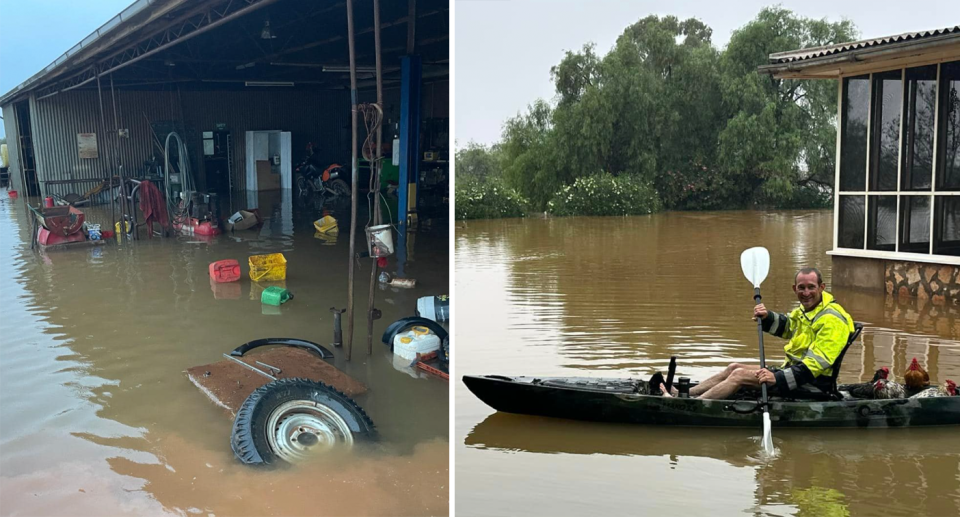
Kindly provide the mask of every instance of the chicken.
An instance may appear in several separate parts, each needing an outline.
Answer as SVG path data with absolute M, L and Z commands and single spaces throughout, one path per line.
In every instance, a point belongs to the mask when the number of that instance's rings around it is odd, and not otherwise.
M 929 375 L 919 364 L 916 358 L 914 358 L 904 375 L 904 383 L 906 390 L 915 392 L 929 387 Z
M 933 387 L 923 390 L 909 398 L 923 398 L 932 397 L 953 396 L 957 396 L 957 386 L 955 382 L 949 379 L 942 385 Z
M 888 379 L 889 373 L 889 368 L 885 366 L 877 370 L 873 378 L 870 382 L 842 385 L 838 387 L 839 391 L 845 392 L 855 399 L 873 399 L 875 394 L 874 391 L 874 384 L 881 379 Z
M 904 386 L 891 380 L 881 379 L 874 384 L 874 399 L 888 399 L 905 398 L 905 393 Z

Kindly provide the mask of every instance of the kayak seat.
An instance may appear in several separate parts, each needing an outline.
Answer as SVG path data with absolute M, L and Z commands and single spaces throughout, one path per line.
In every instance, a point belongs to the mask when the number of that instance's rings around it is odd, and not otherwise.
M 854 330 L 850 335 L 846 344 L 832 365 L 832 373 L 829 377 L 820 379 L 813 385 L 810 384 L 802 386 L 797 389 L 790 392 L 790 398 L 806 400 L 831 401 L 832 400 L 843 400 L 843 396 L 839 391 L 837 381 L 845 354 L 860 335 L 863 329 L 863 323 L 854 322 Z

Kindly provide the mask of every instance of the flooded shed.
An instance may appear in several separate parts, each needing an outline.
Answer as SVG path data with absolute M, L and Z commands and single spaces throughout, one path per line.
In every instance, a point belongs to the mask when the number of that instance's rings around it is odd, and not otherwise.
M 322 164 L 351 164 L 351 101 L 346 4 L 342 1 L 272 0 L 138 0 L 33 76 L 0 97 L 9 144 L 11 189 L 40 196 L 82 194 L 112 175 L 149 178 L 163 173 L 162 153 L 168 133 L 177 132 L 188 149 L 198 191 L 222 193 L 292 187 L 291 171 L 310 145 Z M 446 0 L 404 2 L 381 2 L 379 15 L 383 74 L 383 136 L 386 150 L 399 146 L 406 149 L 386 166 L 383 174 L 397 184 L 401 172 L 412 187 L 400 189 L 403 203 L 416 210 L 418 189 L 427 197 L 423 210 L 447 193 L 432 192 L 445 185 L 447 150 L 449 26 Z M 357 0 L 354 5 L 358 102 L 376 102 L 374 16 L 372 0 Z M 358 174 L 363 191 L 370 174 L 370 163 L 360 159 Z M 407 159 L 406 167 L 399 167 L 399 155 Z M 366 136 L 361 122 L 360 141 Z

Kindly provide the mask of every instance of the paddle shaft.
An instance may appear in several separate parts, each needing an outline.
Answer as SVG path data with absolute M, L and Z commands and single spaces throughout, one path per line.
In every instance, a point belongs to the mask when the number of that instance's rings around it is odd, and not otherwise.
M 763 342 L 763 337 L 762 318 L 758 318 L 757 323 L 759 343 L 759 347 L 760 363 L 761 369 L 766 369 Z M 764 413 L 768 413 L 768 408 L 767 404 L 768 400 L 767 387 L 766 383 L 761 383 L 761 389 L 763 408 Z M 761 302 L 760 288 L 755 286 L 754 302 L 759 305 Z

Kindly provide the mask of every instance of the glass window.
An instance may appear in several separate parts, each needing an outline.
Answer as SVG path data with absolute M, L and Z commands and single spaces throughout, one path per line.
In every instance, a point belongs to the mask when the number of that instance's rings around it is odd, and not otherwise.
M 930 190 L 931 184 L 936 98 L 936 81 L 937 65 L 906 69 L 904 132 L 901 176 L 902 180 L 901 190 Z
M 870 191 L 897 191 L 898 160 L 900 137 L 900 119 L 902 96 L 902 70 L 873 74 L 871 139 L 870 154 Z M 895 235 L 891 233 L 891 238 Z
M 929 253 L 930 223 L 930 196 L 900 196 L 901 202 L 900 236 L 899 252 Z
M 960 88 L 960 62 L 942 63 L 940 75 L 940 109 L 939 140 L 937 156 L 938 181 L 937 190 L 960 190 L 960 97 L 957 92 Z
M 844 248 L 864 249 L 864 219 L 865 215 L 864 196 L 848 196 L 840 195 L 840 208 L 838 225 L 839 227 L 838 246 Z
M 840 175 L 840 191 L 864 191 L 865 187 L 867 128 L 869 101 L 869 75 L 843 79 Z
M 960 255 L 960 196 L 937 196 L 935 203 L 935 224 L 934 228 L 935 236 L 933 253 L 944 255 Z
M 869 196 L 869 211 L 868 238 L 867 245 L 868 249 L 895 251 L 896 228 L 897 198 L 894 194 L 890 196 Z

